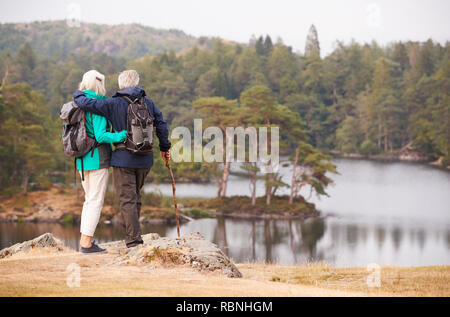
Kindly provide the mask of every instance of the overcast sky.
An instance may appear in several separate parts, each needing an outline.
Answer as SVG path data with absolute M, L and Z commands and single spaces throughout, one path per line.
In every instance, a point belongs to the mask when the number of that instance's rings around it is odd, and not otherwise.
M 279 36 L 296 51 L 304 51 L 305 40 L 310 25 L 314 23 L 317 28 L 323 56 L 330 53 L 336 40 L 342 40 L 348 43 L 352 38 L 361 43 L 368 42 L 374 39 L 383 44 L 399 40 L 414 40 L 423 41 L 430 38 L 443 44 L 450 39 L 450 1 L 446 0 L 311 0 L 200 0 L 149 0 L 145 1 L 129 0 L 116 1 L 110 0 L 42 0 L 38 1 L 10 0 L 0 0 L 0 23 L 64 19 L 68 17 L 80 17 L 82 22 L 92 22 L 106 24 L 137 23 L 159 28 L 176 28 L 195 36 L 217 36 L 224 39 L 247 43 L 252 35 L 270 34 L 274 42 Z

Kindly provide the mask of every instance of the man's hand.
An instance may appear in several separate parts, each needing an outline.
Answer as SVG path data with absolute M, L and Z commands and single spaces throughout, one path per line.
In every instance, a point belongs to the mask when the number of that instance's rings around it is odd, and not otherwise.
M 164 162 L 168 163 L 170 160 L 170 148 L 168 151 L 164 152 L 161 151 L 161 156 L 164 161 Z

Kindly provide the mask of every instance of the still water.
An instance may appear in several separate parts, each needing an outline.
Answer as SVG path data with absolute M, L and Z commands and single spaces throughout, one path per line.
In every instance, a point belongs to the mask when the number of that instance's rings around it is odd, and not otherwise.
M 309 261 L 323 261 L 337 267 L 352 266 L 364 266 L 373 262 L 383 265 L 418 266 L 425 265 L 450 265 L 450 173 L 424 165 L 399 162 L 390 163 L 361 160 L 335 159 L 340 175 L 331 175 L 336 184 L 328 189 L 329 197 L 322 198 L 310 197 L 321 212 L 321 217 L 304 221 L 272 220 L 202 219 L 190 222 L 181 226 L 182 235 L 197 230 L 216 244 L 237 262 L 254 261 L 264 261 L 285 264 L 297 264 Z M 74 248 L 78 245 L 78 228 L 52 224 L 0 224 L 0 247 L 6 247 L 16 242 L 31 238 L 45 232 L 52 232 Z M 216 190 L 214 184 L 177 184 L 177 195 L 188 197 L 214 197 Z M 124 238 L 122 228 L 118 226 L 100 225 L 96 232 L 96 238 L 101 242 Z M 248 180 L 233 175 L 229 181 L 228 195 L 244 195 L 249 193 Z M 156 232 L 163 236 L 176 237 L 176 229 L 172 226 L 144 225 L 143 233 Z M 165 195 L 171 195 L 171 186 L 167 184 L 155 185 L 150 184 L 145 187 L 145 191 L 158 191 Z M 280 169 L 285 181 L 289 180 L 290 167 Z M 258 183 L 258 195 L 264 194 L 263 183 Z

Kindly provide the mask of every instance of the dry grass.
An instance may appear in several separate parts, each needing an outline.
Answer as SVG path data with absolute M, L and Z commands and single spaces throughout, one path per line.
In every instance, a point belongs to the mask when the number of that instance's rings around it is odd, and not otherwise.
M 240 265 L 239 267 L 243 273 L 252 274 L 251 272 L 259 272 L 260 276 L 264 276 L 275 282 L 316 286 L 323 288 L 350 291 L 363 292 L 369 296 L 443 296 L 447 297 L 450 296 L 450 266 L 405 267 L 381 267 L 380 272 L 380 287 L 369 287 L 367 284 L 367 279 L 370 273 L 365 267 L 335 268 L 323 263 L 298 266 L 287 266 L 256 264 L 249 263 Z
M 238 279 L 227 278 L 219 273 L 200 273 L 190 267 L 174 265 L 163 267 L 142 265 L 116 266 L 107 265 L 115 255 L 113 252 L 106 254 L 84 256 L 72 251 L 54 252 L 44 249 L 0 260 L 0 296 L 450 296 L 450 266 L 444 266 L 408 268 L 388 267 L 381 267 L 381 288 L 369 288 L 365 282 L 369 273 L 365 268 L 333 268 L 325 264 L 316 264 L 297 266 L 268 265 L 255 263 L 246 263 L 237 265 L 245 277 Z M 70 273 L 66 269 L 70 263 L 76 263 L 81 269 L 81 287 L 69 287 L 66 282 Z
M 363 293 L 324 289 L 310 286 L 271 282 L 265 276 L 258 278 L 251 276 L 238 279 L 228 278 L 219 273 L 200 273 L 190 267 L 178 266 L 162 267 L 138 266 L 134 265 L 124 266 L 107 266 L 114 256 L 112 253 L 106 254 L 82 256 L 74 252 L 56 253 L 42 251 L 38 253 L 31 252 L 28 256 L 14 257 L 0 260 L 0 296 L 190 296 L 326 296 L 364 296 Z M 76 263 L 81 269 L 81 280 L 80 287 L 69 287 L 66 282 L 70 272 L 65 271 L 70 263 Z

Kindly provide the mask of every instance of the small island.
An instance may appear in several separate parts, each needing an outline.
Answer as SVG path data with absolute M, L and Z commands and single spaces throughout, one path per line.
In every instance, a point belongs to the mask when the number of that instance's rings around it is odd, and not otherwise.
M 180 222 L 187 222 L 193 219 L 222 216 L 235 218 L 274 219 L 303 219 L 319 215 L 314 204 L 306 202 L 301 196 L 294 199 L 293 203 L 289 203 L 289 196 L 273 196 L 271 205 L 267 205 L 264 197 L 257 197 L 253 206 L 250 197 L 244 196 L 231 196 L 216 198 L 179 198 Z M 48 188 L 30 191 L 26 195 L 20 192 L 3 197 L 0 201 L 0 222 L 11 222 L 24 223 L 28 222 L 41 223 L 79 224 L 80 220 L 83 200 L 83 191 L 69 187 L 52 185 Z M 160 224 L 175 224 L 175 213 L 172 198 L 153 193 L 143 193 L 142 198 L 143 204 L 140 219 L 141 223 Z M 106 197 L 100 221 L 106 224 L 118 224 L 122 222 L 116 198 L 114 192 L 110 191 Z

